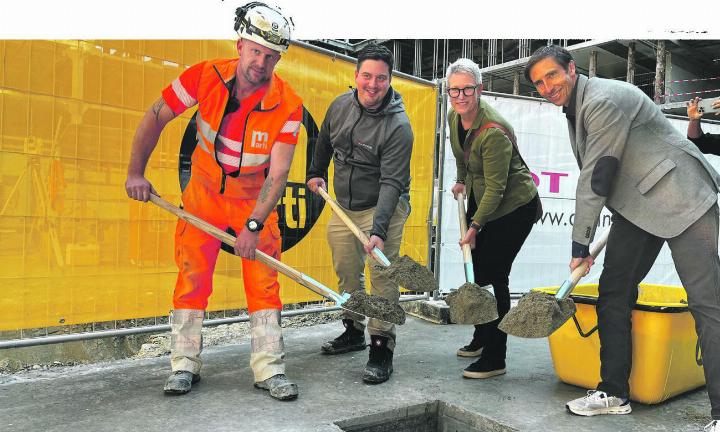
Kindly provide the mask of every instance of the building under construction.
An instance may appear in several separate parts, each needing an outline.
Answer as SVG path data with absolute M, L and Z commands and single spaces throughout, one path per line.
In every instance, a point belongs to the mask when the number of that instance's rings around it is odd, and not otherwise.
M 543 45 L 556 44 L 566 47 L 574 56 L 578 70 L 585 75 L 627 81 L 635 84 L 667 111 L 676 114 L 684 114 L 684 102 L 695 96 L 706 98 L 720 96 L 720 40 L 620 40 L 536 39 L 414 39 L 349 40 L 324 39 L 311 42 L 312 44 L 354 57 L 358 50 L 370 43 L 377 42 L 387 46 L 395 53 L 396 70 L 429 80 L 443 78 L 448 64 L 461 57 L 471 58 L 480 66 L 485 90 L 502 93 L 539 97 L 534 87 L 523 77 L 523 68 L 531 54 Z

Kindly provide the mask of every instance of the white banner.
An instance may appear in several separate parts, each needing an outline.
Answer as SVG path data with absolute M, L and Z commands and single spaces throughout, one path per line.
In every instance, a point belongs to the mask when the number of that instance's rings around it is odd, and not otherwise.
M 535 287 L 558 285 L 568 277 L 571 245 L 571 232 L 575 207 L 575 192 L 579 171 L 570 146 L 566 119 L 560 108 L 543 101 L 484 95 L 484 100 L 500 112 L 512 125 L 517 136 L 519 150 L 532 172 L 544 207 L 543 217 L 537 222 L 515 261 L 510 277 L 510 292 L 524 293 Z M 445 146 L 445 158 L 443 168 L 442 214 L 440 218 L 440 292 L 447 292 L 465 282 L 461 251 L 458 244 L 459 236 L 457 205 L 450 191 L 456 180 L 456 164 L 450 145 L 448 131 Z M 645 282 L 669 285 L 681 285 L 666 244 L 645 280 Z M 597 282 L 601 271 L 604 254 L 601 254 L 589 275 L 583 279 L 583 283 Z M 610 225 L 610 212 L 605 208 L 601 215 L 596 236 Z M 687 120 L 670 119 L 671 123 L 684 134 L 687 129 Z M 702 124 L 705 132 L 720 133 L 720 125 Z M 720 170 L 720 157 L 707 155 L 713 166 Z

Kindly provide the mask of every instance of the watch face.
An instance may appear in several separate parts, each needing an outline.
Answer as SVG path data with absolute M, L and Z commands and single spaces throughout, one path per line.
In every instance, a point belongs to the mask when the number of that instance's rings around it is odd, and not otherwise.
M 258 224 L 256 221 L 252 220 L 248 222 L 248 228 L 252 231 L 256 231 L 258 228 Z

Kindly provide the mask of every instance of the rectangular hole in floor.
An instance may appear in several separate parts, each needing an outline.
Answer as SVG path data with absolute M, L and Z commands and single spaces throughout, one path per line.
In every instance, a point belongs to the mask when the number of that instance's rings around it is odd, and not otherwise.
M 384 412 L 377 413 L 335 422 L 336 425 L 346 432 L 513 432 L 517 430 L 492 419 L 466 410 L 439 400 L 436 401 L 399 408 Z

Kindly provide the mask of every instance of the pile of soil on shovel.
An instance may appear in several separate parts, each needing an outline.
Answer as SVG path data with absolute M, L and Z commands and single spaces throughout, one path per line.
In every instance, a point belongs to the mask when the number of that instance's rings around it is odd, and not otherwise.
M 342 304 L 343 308 L 348 309 L 359 314 L 384 321 L 400 325 L 404 324 L 406 319 L 405 311 L 397 304 L 383 297 L 373 295 L 369 295 L 363 291 L 354 291 L 346 302 Z
M 503 318 L 498 327 L 508 334 L 525 338 L 540 338 L 547 337 L 564 324 L 575 312 L 576 308 L 571 298 L 559 300 L 554 296 L 540 292 L 530 292 L 521 298 L 516 306 Z
M 487 290 L 473 283 L 465 283 L 455 291 L 451 292 L 445 299 L 449 307 L 451 321 L 457 324 L 484 324 L 496 320 L 498 316 L 497 303 L 495 297 Z
M 405 255 L 392 262 L 390 266 L 386 268 L 376 265 L 374 270 L 387 277 L 397 284 L 410 291 L 423 292 L 431 292 L 438 289 L 438 285 L 433 274 L 425 267 L 421 265 L 406 255 Z

